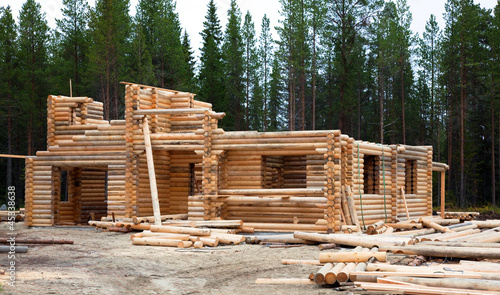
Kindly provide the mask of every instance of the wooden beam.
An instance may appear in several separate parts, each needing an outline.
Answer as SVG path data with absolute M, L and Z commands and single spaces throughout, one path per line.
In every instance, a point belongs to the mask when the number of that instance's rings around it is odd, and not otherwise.
M 27 157 L 27 156 L 22 155 L 18 155 L 4 154 L 0 154 L 0 157 L 3 158 L 16 158 L 23 159 Z
M 158 194 L 156 182 L 156 178 L 154 166 L 153 154 L 151 146 L 150 134 L 149 129 L 147 117 L 145 116 L 143 119 L 143 129 L 145 145 L 147 161 L 148 170 L 150 185 L 151 196 L 153 208 L 154 219 L 157 226 L 161 225 L 161 218 Z
M 181 109 L 146 109 L 134 110 L 133 113 L 135 115 L 159 115 L 178 114 L 202 114 L 206 111 L 210 111 L 210 109 L 206 108 L 185 108 Z

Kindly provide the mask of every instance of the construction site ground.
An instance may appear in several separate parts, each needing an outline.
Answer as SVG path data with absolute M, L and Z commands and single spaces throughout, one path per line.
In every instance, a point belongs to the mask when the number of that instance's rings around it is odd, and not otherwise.
M 304 265 L 281 265 L 281 259 L 318 259 L 319 251 L 317 246 L 305 246 L 290 248 L 271 248 L 259 245 L 220 246 L 215 248 L 193 249 L 181 249 L 168 247 L 136 246 L 132 245 L 129 233 L 110 232 L 98 230 L 92 227 L 44 227 L 29 228 L 19 223 L 14 226 L 17 237 L 67 239 L 74 240 L 74 244 L 52 245 L 30 245 L 27 253 L 16 254 L 16 288 L 6 285 L 9 279 L 7 271 L 9 260 L 6 253 L 0 253 L 0 270 L 6 270 L 5 275 L 0 275 L 1 293 L 8 294 L 202 294 L 345 294 L 328 288 L 322 288 L 315 285 L 255 285 L 255 278 L 307 278 L 310 273 L 317 270 L 318 266 Z M 8 230 L 8 224 L 3 221 L 0 225 L 0 234 L 3 238 Z

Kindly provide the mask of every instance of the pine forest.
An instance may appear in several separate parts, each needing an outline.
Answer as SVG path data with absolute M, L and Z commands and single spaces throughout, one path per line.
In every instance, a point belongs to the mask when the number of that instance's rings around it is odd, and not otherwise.
M 496 205 L 500 181 L 500 3 L 492 10 L 483 8 L 472 0 L 449 0 L 445 2 L 444 27 L 439 27 L 435 16 L 431 14 L 421 35 L 411 30 L 412 17 L 406 0 L 280 0 L 279 25 L 271 29 L 268 15 L 256 20 L 248 11 L 241 11 L 236 0 L 231 0 L 227 14 L 227 25 L 222 28 L 214 0 L 199 9 L 206 9 L 199 59 L 195 58 L 189 35 L 181 25 L 174 0 L 139 0 L 133 17 L 129 0 L 97 0 L 93 8 L 84 0 L 62 0 L 63 8 L 54 28 L 50 27 L 39 3 L 34 0 L 26 0 L 15 20 L 10 6 L 0 7 L 0 122 L 0 154 L 32 155 L 46 148 L 46 101 L 49 94 L 88 96 L 104 103 L 104 117 L 109 120 L 122 118 L 124 110 L 124 87 L 118 82 L 125 81 L 197 93 L 196 98 L 213 104 L 214 110 L 227 113 L 221 127 L 227 130 L 255 130 L 259 131 L 339 129 L 357 139 L 388 144 L 433 145 L 435 161 L 447 163 L 450 168 L 446 176 L 447 202 L 458 207 Z M 8 186 L 16 186 L 20 197 L 24 188 L 24 159 L 0 158 L 0 199 L 0 204 L 5 202 Z M 436 197 L 439 185 L 435 174 L 434 185 Z M 260 23 L 260 31 L 256 31 L 256 23 Z M 277 38 L 273 37 L 272 29 L 276 30 Z

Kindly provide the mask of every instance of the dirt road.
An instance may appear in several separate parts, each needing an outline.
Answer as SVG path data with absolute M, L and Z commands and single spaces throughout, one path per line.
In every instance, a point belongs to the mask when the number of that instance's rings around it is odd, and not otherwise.
M 165 247 L 135 246 L 131 243 L 130 234 L 107 232 L 88 227 L 74 228 L 28 228 L 20 224 L 16 224 L 17 237 L 73 239 L 74 245 L 32 245 L 26 254 L 17 254 L 16 267 L 16 288 L 7 286 L 8 274 L 0 275 L 0 281 L 4 294 L 190 294 L 334 294 L 333 290 L 312 285 L 258 285 L 254 283 L 256 278 L 305 278 L 319 267 L 303 265 L 281 265 L 281 259 L 317 259 L 319 251 L 316 246 L 305 246 L 296 248 L 276 249 L 255 245 L 222 246 L 208 250 L 184 249 Z M 0 269 L 7 270 L 9 261 L 7 255 L 3 253 L 0 256 Z M 6 223 L 0 223 L 0 237 L 5 237 L 8 228 Z

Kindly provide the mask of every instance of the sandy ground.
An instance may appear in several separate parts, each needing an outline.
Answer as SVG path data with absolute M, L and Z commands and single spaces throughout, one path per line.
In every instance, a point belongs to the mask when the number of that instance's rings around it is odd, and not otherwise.
M 0 283 L 5 294 L 201 294 L 347 294 L 312 285 L 255 285 L 255 278 L 307 278 L 310 273 L 318 269 L 318 266 L 298 265 L 281 265 L 281 259 L 317 259 L 319 254 L 318 246 L 306 246 L 294 248 L 270 248 L 258 245 L 221 246 L 207 250 L 181 249 L 166 247 L 136 246 L 132 245 L 129 233 L 119 233 L 100 231 L 90 227 L 72 228 L 28 228 L 20 224 L 16 224 L 17 237 L 44 238 L 61 238 L 74 240 L 74 245 L 30 245 L 28 253 L 16 255 L 16 288 L 6 286 L 9 276 L 0 274 Z M 9 261 L 7 254 L 0 252 L 0 269 L 7 270 Z M 0 237 L 5 237 L 8 227 L 4 221 L 0 226 Z

